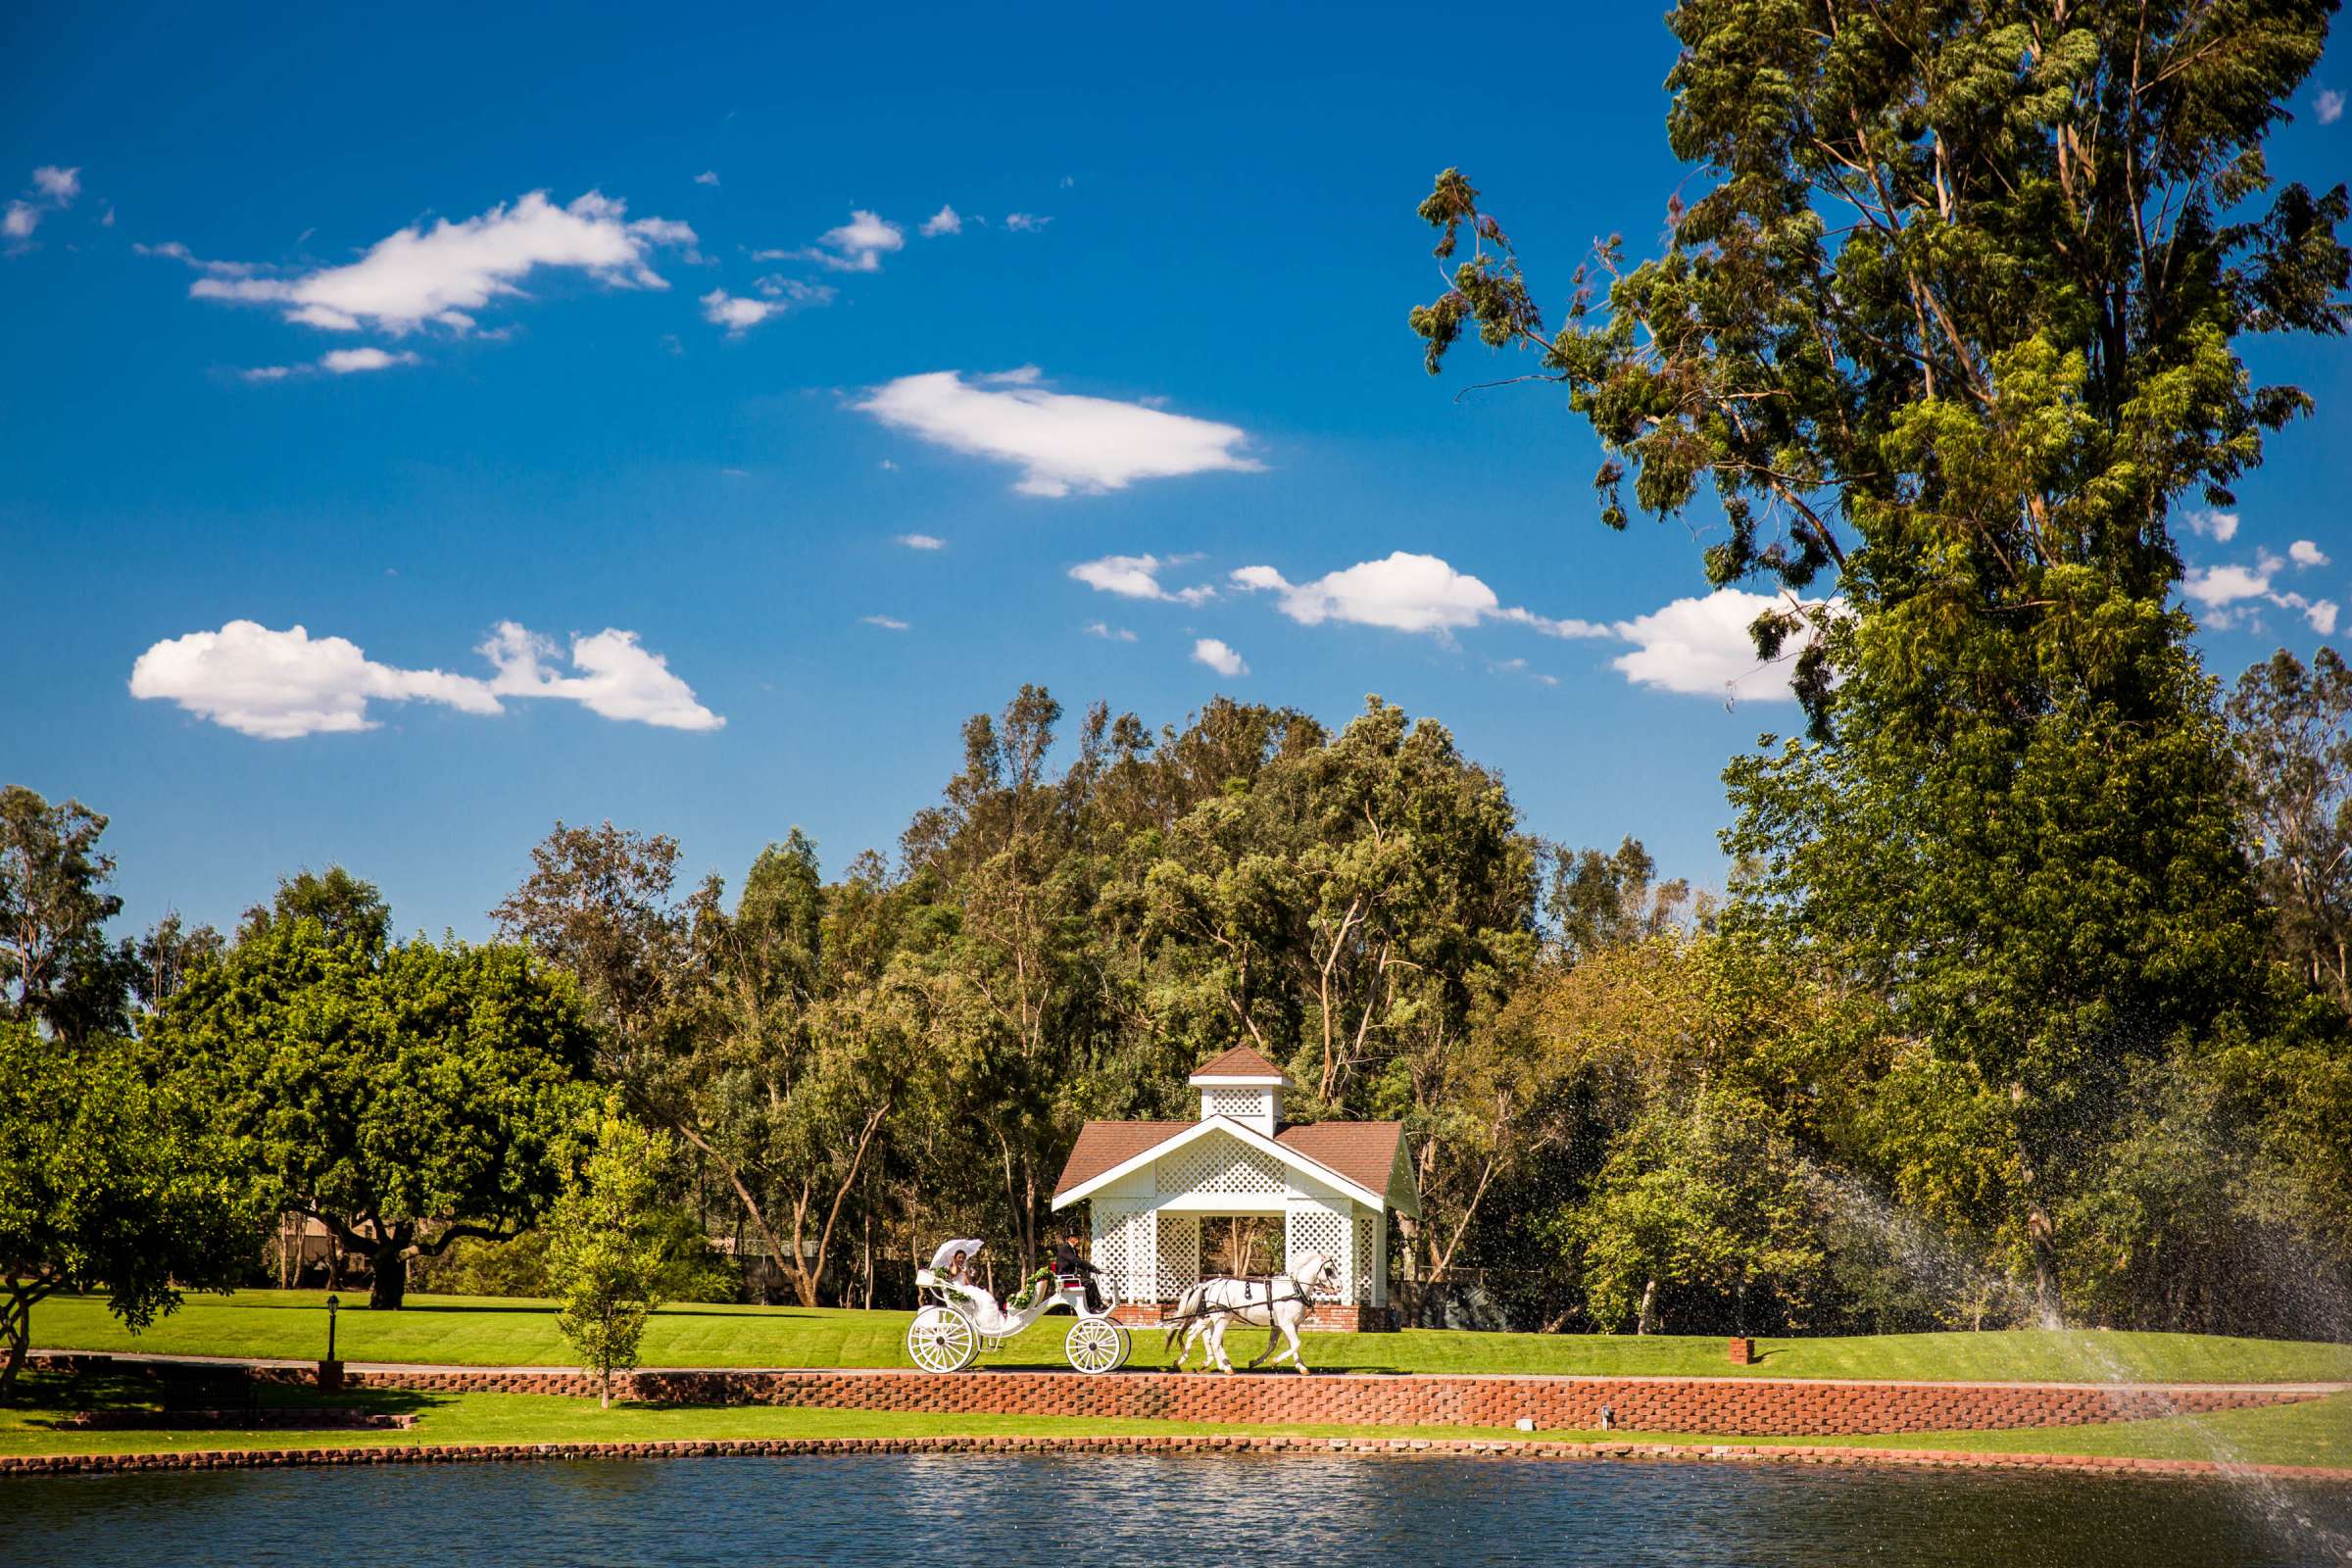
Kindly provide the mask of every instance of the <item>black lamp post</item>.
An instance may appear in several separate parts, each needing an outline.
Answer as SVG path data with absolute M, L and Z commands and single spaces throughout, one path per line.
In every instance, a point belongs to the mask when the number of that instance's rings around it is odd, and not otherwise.
M 317 1382 L 320 1392 L 339 1392 L 342 1386 L 342 1365 L 335 1357 L 335 1336 L 336 1316 L 339 1306 L 339 1298 L 331 1293 L 326 1298 L 325 1304 L 328 1315 L 327 1343 L 325 1359 L 319 1363 Z

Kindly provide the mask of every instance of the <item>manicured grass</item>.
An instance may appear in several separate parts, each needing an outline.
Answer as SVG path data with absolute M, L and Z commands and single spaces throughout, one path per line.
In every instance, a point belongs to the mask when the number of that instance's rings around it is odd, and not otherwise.
M 2352 1346 L 2184 1335 L 2033 1331 L 1758 1340 L 1761 1360 L 1743 1369 L 1729 1365 L 1721 1337 L 1484 1334 L 1410 1329 L 1396 1334 L 1308 1336 L 1305 1355 L 1316 1368 L 1438 1373 L 1746 1376 L 1911 1380 L 2269 1382 L 2352 1381 Z M 654 1316 L 642 1351 L 647 1366 L 886 1367 L 906 1365 L 904 1312 L 680 1304 Z M 181 1309 L 136 1337 L 122 1330 L 98 1298 L 54 1298 L 33 1311 L 33 1344 L 42 1348 L 314 1360 L 324 1353 L 326 1326 L 322 1293 L 257 1291 L 188 1298 Z M 343 1310 L 337 1329 L 337 1350 L 344 1360 L 485 1365 L 565 1365 L 576 1359 L 560 1339 L 549 1304 L 521 1299 L 416 1297 L 400 1313 Z M 1060 1347 L 1071 1319 L 1057 1311 L 988 1358 L 990 1366 L 1065 1366 Z M 1157 1331 L 1136 1334 L 1133 1366 L 1157 1366 L 1171 1359 Z M 1228 1338 L 1238 1363 L 1256 1354 L 1263 1334 L 1244 1330 Z
M 429 1443 L 503 1443 L 924 1436 L 1228 1434 L 1338 1437 L 1515 1438 L 1523 1434 L 1495 1428 L 1302 1425 L 1215 1425 L 1143 1420 L 822 1410 L 759 1406 L 597 1406 L 593 1400 L 538 1396 L 355 1391 L 333 1397 L 333 1404 L 416 1412 L 417 1424 L 408 1431 L 59 1431 L 52 1424 L 59 1410 L 132 1398 L 132 1384 L 72 1390 L 63 1376 L 35 1375 L 24 1380 L 25 1403 L 0 1412 L 0 1455 L 174 1451 L 197 1448 L 308 1448 Z M 2352 1467 L 2352 1395 L 2289 1405 L 2215 1415 L 2057 1429 L 1802 1438 L 1546 1430 L 1538 1437 L 1565 1441 L 1623 1441 L 1730 1446 L 1836 1446 L 2051 1454 L 2118 1455 Z M 273 1401 L 294 1404 L 320 1402 L 292 1391 L 269 1390 Z

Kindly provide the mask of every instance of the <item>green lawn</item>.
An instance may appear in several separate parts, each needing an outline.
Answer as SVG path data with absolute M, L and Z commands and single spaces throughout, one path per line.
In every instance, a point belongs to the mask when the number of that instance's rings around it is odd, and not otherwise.
M 1310 1335 L 1305 1355 L 1315 1368 L 1380 1371 L 2061 1381 L 2352 1381 L 2352 1346 L 2166 1334 L 2028 1331 L 1757 1341 L 1761 1361 L 1744 1369 L 1729 1365 L 1721 1337 L 1480 1334 L 1412 1329 L 1392 1335 Z M 656 1315 L 647 1330 L 642 1358 L 647 1366 L 880 1367 L 907 1365 L 902 1342 L 907 1313 L 678 1304 Z M 141 1335 L 125 1333 L 96 1298 L 52 1298 L 33 1311 L 32 1340 L 40 1348 L 316 1360 L 324 1353 L 325 1316 L 321 1293 L 254 1291 L 228 1297 L 199 1296 Z M 576 1359 L 560 1339 L 548 1303 L 514 1299 L 415 1297 L 396 1314 L 346 1308 L 339 1318 L 337 1349 L 344 1360 L 489 1365 L 564 1365 Z M 1060 1366 L 1068 1316 L 1056 1312 L 985 1361 L 1001 1366 Z M 1136 1334 L 1134 1366 L 1156 1366 L 1169 1359 L 1157 1332 Z M 1239 1331 L 1228 1343 L 1251 1357 L 1263 1341 L 1255 1331 Z
M 0 1454 L 166 1451 L 191 1448 L 365 1446 L 418 1443 L 512 1443 L 914 1436 L 1242 1434 L 1316 1437 L 1518 1437 L 1509 1430 L 1459 1427 L 1226 1426 L 1137 1420 L 820 1410 L 760 1406 L 599 1408 L 592 1400 L 538 1396 L 416 1394 L 396 1391 L 352 1391 L 331 1402 L 417 1413 L 411 1431 L 79 1432 L 54 1429 L 57 1411 L 137 1398 L 130 1381 L 73 1390 L 64 1377 L 35 1374 L 24 1381 L 21 1406 L 0 1409 Z M 2352 1467 L 2352 1396 L 2337 1396 L 2289 1406 L 2133 1423 L 2025 1431 L 1846 1436 L 1833 1439 L 1548 1431 L 1542 1438 L 1758 1446 L 1824 1445 L 2056 1454 L 2110 1454 Z M 272 1389 L 266 1396 L 284 1404 L 318 1402 L 314 1396 Z

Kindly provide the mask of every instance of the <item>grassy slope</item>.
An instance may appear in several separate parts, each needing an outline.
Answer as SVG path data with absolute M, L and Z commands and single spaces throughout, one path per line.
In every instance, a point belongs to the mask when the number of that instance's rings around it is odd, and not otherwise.
M 1761 1361 L 1743 1370 L 1729 1365 L 1719 1337 L 1471 1334 L 1419 1330 L 1386 1335 L 1314 1335 L 1305 1351 L 1312 1366 L 1385 1371 L 2093 1381 L 2122 1378 L 2161 1381 L 2352 1381 L 2352 1347 L 2164 1334 L 2007 1332 L 1758 1341 Z M 682 1304 L 659 1313 L 648 1327 L 642 1360 L 649 1366 L 904 1367 L 906 1313 Z M 52 1298 L 33 1312 L 35 1347 L 297 1359 L 321 1356 L 326 1333 L 321 1294 L 258 1291 L 227 1297 L 190 1297 L 180 1310 L 137 1337 L 125 1333 L 95 1298 Z M 523 1300 L 418 1297 L 401 1313 L 342 1312 L 337 1331 L 337 1350 L 345 1360 L 500 1365 L 563 1365 L 575 1360 L 556 1332 L 552 1308 Z M 1068 1317 L 1057 1312 L 985 1361 L 998 1366 L 1060 1366 Z M 1136 1335 L 1134 1366 L 1164 1364 L 1160 1335 Z M 1254 1331 L 1239 1331 L 1228 1343 L 1252 1357 L 1263 1341 Z
M 75 1432 L 51 1429 L 55 1410 L 105 1401 L 67 1392 L 64 1379 L 35 1377 L 26 1381 L 27 1407 L 0 1410 L 0 1454 L 159 1451 L 194 1448 L 360 1446 L 414 1443 L 512 1443 L 759 1438 L 1238 1433 L 1335 1436 L 1517 1437 L 1502 1429 L 1314 1426 L 1219 1426 L 1136 1420 L 842 1411 L 766 1407 L 597 1407 L 592 1401 L 535 1396 L 348 1393 L 335 1402 L 416 1411 L 419 1422 L 407 1432 Z M 2352 1467 L 2352 1395 L 2294 1405 L 2204 1417 L 2034 1431 L 1867 1435 L 1831 1439 L 1615 1433 L 1617 1440 L 1763 1446 L 1815 1445 L 2069 1454 L 2114 1454 Z M 1538 1435 L 1571 1441 L 1596 1441 L 1604 1434 L 1561 1430 Z M 286 1402 L 304 1402 L 300 1396 L 271 1391 Z

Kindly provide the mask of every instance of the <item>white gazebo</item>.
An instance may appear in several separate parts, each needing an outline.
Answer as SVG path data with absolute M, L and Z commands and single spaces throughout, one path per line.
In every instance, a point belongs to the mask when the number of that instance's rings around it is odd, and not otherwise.
M 1201 1095 L 1197 1121 L 1089 1122 L 1081 1132 L 1053 1197 L 1054 1210 L 1087 1201 L 1092 1215 L 1093 1263 L 1110 1278 L 1130 1318 L 1149 1322 L 1200 1277 L 1202 1219 L 1250 1215 L 1282 1220 L 1286 1262 L 1318 1251 L 1339 1260 L 1339 1283 L 1319 1295 L 1309 1326 L 1328 1329 L 1390 1328 L 1387 1298 L 1388 1210 L 1418 1218 L 1420 1205 L 1400 1122 L 1325 1122 L 1285 1126 L 1281 1099 L 1290 1082 L 1279 1068 L 1249 1047 L 1236 1047 L 1205 1064 L 1188 1080 Z

